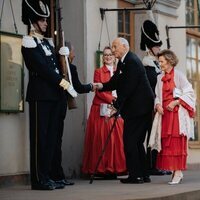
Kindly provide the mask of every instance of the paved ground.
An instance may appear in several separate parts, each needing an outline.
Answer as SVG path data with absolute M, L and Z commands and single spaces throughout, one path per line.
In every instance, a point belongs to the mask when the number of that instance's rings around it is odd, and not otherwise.
M 148 200 L 200 200 L 200 171 L 194 170 L 189 170 L 184 173 L 184 178 L 182 183 L 176 186 L 172 186 L 167 184 L 171 176 L 152 176 L 152 182 L 143 184 L 122 184 L 117 180 L 94 180 L 93 184 L 89 184 L 89 180 L 75 180 L 75 186 L 69 186 L 64 189 L 57 190 L 51 191 L 36 191 L 30 190 L 30 186 L 18 185 L 19 186 L 0 188 L 0 200 Z

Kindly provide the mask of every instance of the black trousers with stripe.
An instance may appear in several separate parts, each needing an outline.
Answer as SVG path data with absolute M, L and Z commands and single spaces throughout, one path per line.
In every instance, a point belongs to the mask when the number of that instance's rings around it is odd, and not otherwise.
M 61 101 L 35 101 L 29 102 L 30 132 L 30 163 L 31 183 L 32 185 L 37 184 L 41 181 L 47 181 L 50 177 L 50 173 L 52 166 L 52 161 L 56 145 L 56 141 L 58 136 L 58 129 L 59 119 L 60 113 Z
M 67 110 L 67 97 L 65 96 L 61 101 L 62 106 L 61 107 L 60 113 L 60 117 L 58 129 L 58 136 L 57 138 L 55 150 L 53 158 L 53 164 L 51 169 L 50 178 L 55 181 L 65 179 L 65 176 L 64 171 L 62 165 L 62 142 L 64 127 L 64 121 L 66 116 Z

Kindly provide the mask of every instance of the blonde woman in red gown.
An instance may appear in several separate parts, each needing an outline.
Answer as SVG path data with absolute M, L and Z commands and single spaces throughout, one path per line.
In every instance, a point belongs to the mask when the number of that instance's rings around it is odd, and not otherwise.
M 106 104 L 108 105 L 112 103 L 112 101 L 116 99 L 116 92 L 106 91 L 108 92 L 100 92 L 96 91 L 91 108 L 87 124 L 85 139 L 83 158 L 83 162 L 82 171 L 85 174 L 93 174 L 99 157 L 114 120 L 114 118 L 109 118 L 109 116 L 100 116 L 100 104 Z M 109 142 L 106 149 L 101 161 L 98 167 L 96 175 L 102 176 L 106 178 L 114 177 L 118 174 L 124 173 L 126 170 L 123 142 L 123 120 L 120 116 L 117 120 Z M 111 77 L 115 71 L 114 64 L 115 59 L 110 48 L 111 47 L 105 47 L 103 51 L 103 61 L 104 65 L 100 68 L 95 70 L 94 77 L 94 82 L 107 82 Z
M 176 55 L 172 51 L 168 50 L 162 50 L 158 55 L 160 65 L 163 72 L 162 74 L 158 76 L 158 79 L 155 91 L 156 93 L 156 97 L 155 104 L 157 112 L 162 116 L 161 119 L 160 129 L 161 131 L 161 150 L 158 155 L 157 160 L 157 168 L 163 170 L 169 170 L 173 171 L 172 180 L 168 184 L 172 185 L 180 183 L 183 178 L 182 170 L 186 170 L 187 154 L 187 140 L 194 137 L 194 129 L 193 120 L 195 109 L 195 97 L 194 92 L 191 85 L 188 81 L 184 74 L 174 68 L 178 62 Z

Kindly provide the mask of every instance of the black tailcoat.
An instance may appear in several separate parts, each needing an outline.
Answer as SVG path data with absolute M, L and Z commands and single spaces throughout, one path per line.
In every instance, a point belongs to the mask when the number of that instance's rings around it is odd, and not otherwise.
M 117 99 L 114 105 L 120 112 L 124 120 L 124 145 L 126 160 L 127 168 L 129 172 L 129 176 L 134 177 L 141 177 L 147 175 L 146 166 L 146 155 L 145 150 L 143 144 L 149 124 L 151 121 L 151 112 L 153 107 L 154 97 L 153 92 L 151 88 L 143 65 L 139 58 L 133 53 L 129 51 L 126 55 L 123 62 L 118 64 L 116 72 L 108 83 L 103 83 L 103 91 L 116 89 L 117 93 Z
M 116 89 L 118 97 L 115 106 L 121 110 L 121 114 L 123 118 L 130 118 L 142 115 L 148 113 L 152 110 L 154 98 L 153 92 L 150 86 L 144 67 L 141 62 L 139 58 L 134 54 L 132 52 L 128 52 L 123 62 L 117 66 L 117 70 L 109 82 L 103 84 L 103 90 L 114 90 Z

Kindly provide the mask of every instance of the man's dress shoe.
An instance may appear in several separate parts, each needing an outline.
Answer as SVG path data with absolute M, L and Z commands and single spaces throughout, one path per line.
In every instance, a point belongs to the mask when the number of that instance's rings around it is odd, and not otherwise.
M 117 179 L 117 174 L 97 174 L 96 173 L 95 178 L 99 178 L 105 180 L 113 180 Z
M 70 186 L 75 184 L 72 182 L 67 181 L 66 179 L 64 179 L 56 181 L 56 183 L 64 184 L 66 186 Z
M 144 181 L 142 177 L 129 177 L 125 179 L 121 179 L 120 182 L 124 184 L 140 184 L 144 183 Z

